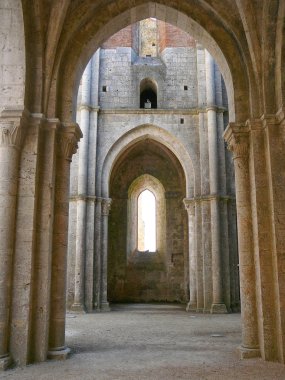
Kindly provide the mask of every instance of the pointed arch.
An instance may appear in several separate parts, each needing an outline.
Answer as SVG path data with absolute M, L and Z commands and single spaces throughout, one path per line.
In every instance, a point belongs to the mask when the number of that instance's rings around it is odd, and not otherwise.
M 76 31 L 76 38 L 66 41 L 65 50 L 60 52 L 54 72 L 55 79 L 54 84 L 57 88 L 56 104 L 50 104 L 50 113 L 56 113 L 62 120 L 70 120 L 74 119 L 75 103 L 75 95 L 83 70 L 94 52 L 106 39 L 126 26 L 149 17 L 153 17 L 176 26 L 190 34 L 206 48 L 214 58 L 218 65 L 226 83 L 229 103 L 229 113 L 230 121 L 244 122 L 250 114 L 259 114 L 259 100 L 248 47 L 246 41 L 239 33 L 238 37 L 225 22 L 221 16 L 203 3 L 198 3 L 190 9 L 184 4 L 179 5 L 179 11 L 173 1 L 170 6 L 159 4 L 154 1 L 141 4 L 135 1 L 133 7 L 122 11 L 115 11 L 108 17 L 104 18 L 105 24 L 100 23 L 100 28 L 94 19 L 86 21 L 85 28 Z M 209 30 L 209 24 L 216 26 Z M 205 19 L 199 19 L 203 14 Z M 95 17 L 99 17 L 99 12 Z M 53 112 L 52 107 L 56 107 Z
M 114 165 L 118 158 L 131 146 L 140 141 L 147 139 L 152 139 L 167 147 L 176 157 L 182 166 L 186 180 L 186 197 L 192 197 L 195 193 L 195 173 L 192 161 L 188 152 L 185 147 L 177 138 L 161 127 L 149 124 L 144 124 L 133 129 L 125 134 L 114 143 L 107 154 L 103 164 L 101 174 L 100 172 L 97 180 L 99 183 L 99 189 L 97 186 L 97 196 L 108 197 L 109 195 L 109 182 L 111 173 Z

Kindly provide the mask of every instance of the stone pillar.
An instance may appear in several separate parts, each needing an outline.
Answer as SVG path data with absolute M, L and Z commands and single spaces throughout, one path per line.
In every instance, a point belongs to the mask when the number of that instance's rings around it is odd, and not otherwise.
M 110 309 L 109 304 L 107 300 L 107 271 L 108 249 L 108 218 L 112 200 L 109 198 L 102 198 L 102 206 L 101 213 L 102 217 L 101 240 L 101 286 L 100 309 L 103 311 L 109 311 Z
M 100 310 L 101 288 L 101 214 L 102 198 L 100 197 L 96 197 L 95 210 L 95 226 L 94 230 L 95 238 L 95 259 L 94 282 L 94 309 L 95 309 L 99 311 Z
M 209 292 L 204 282 L 205 276 L 205 269 L 204 264 L 210 253 L 207 249 L 208 247 L 207 240 L 209 240 L 210 231 L 207 231 L 208 224 L 204 224 L 205 214 L 204 205 L 206 206 L 201 200 L 201 195 L 209 194 L 209 183 L 208 179 L 209 175 L 208 140 L 208 136 L 206 116 L 204 109 L 206 102 L 205 79 L 206 81 L 205 62 L 205 48 L 197 43 L 197 69 L 198 91 L 198 105 L 202 112 L 199 112 L 199 141 L 200 181 L 197 180 L 197 187 L 195 183 L 195 196 L 196 200 L 195 207 L 195 225 L 196 255 L 197 253 L 196 266 L 197 270 L 196 275 L 197 301 L 197 312 L 203 312 L 205 308 L 205 294 Z
M 263 359 L 273 361 L 279 360 L 284 362 L 283 357 L 284 349 L 282 331 L 279 327 L 282 320 L 282 314 L 278 309 L 283 307 L 283 301 L 280 302 L 278 291 L 281 291 L 281 300 L 284 296 L 282 280 L 284 276 L 283 262 L 284 241 L 280 236 L 284 236 L 284 206 L 285 174 L 283 169 L 285 156 L 284 151 L 284 131 L 276 119 L 275 115 L 265 115 L 260 119 L 251 119 L 246 122 L 250 130 L 251 148 L 250 152 L 251 186 L 251 199 L 253 230 L 253 237 L 255 257 L 256 291 L 256 296 L 259 330 L 259 348 Z M 281 346 L 277 347 L 279 342 L 282 342 Z M 278 284 L 274 283 L 278 278 Z
M 201 192 L 199 195 L 195 193 L 196 207 L 195 213 L 196 219 L 196 225 L 197 251 L 197 312 L 209 312 L 212 304 L 212 279 L 211 246 L 211 230 L 210 207 L 208 196 L 210 190 L 209 185 L 209 169 L 208 134 L 208 129 L 205 114 L 204 112 L 199 114 L 199 140 L 200 160 Z
M 196 247 L 195 236 L 195 208 L 194 199 L 186 199 L 186 197 L 183 201 L 185 206 L 185 208 L 188 214 L 188 232 L 189 254 L 189 275 L 190 279 L 189 284 L 190 299 L 187 307 L 187 311 L 197 311 L 197 290 L 196 283 L 197 285 L 196 279 L 197 265 L 196 267 L 197 261 Z
M 224 303 L 222 277 L 223 271 L 222 264 L 220 236 L 220 220 L 218 195 L 219 191 L 218 178 L 218 152 L 217 129 L 217 119 L 215 103 L 215 66 L 214 61 L 210 54 L 206 51 L 205 55 L 206 73 L 207 108 L 208 128 L 209 165 L 210 190 L 211 194 L 211 220 L 212 254 L 212 270 L 213 292 L 213 297 L 211 309 L 211 313 L 227 313 L 227 309 Z
M 79 144 L 78 157 L 78 187 L 77 210 L 76 235 L 75 269 L 75 279 L 74 302 L 71 307 L 72 311 L 85 312 L 84 292 L 84 269 L 86 241 L 86 233 L 87 191 L 88 169 L 88 159 L 89 137 L 90 111 L 89 103 L 90 105 L 91 75 L 91 60 L 85 70 L 82 79 L 82 103 L 80 107 L 80 125 L 83 136 L 83 138 Z
M 88 195 L 86 217 L 86 225 L 85 270 L 85 306 L 87 312 L 92 312 L 96 302 L 96 295 L 94 291 L 96 263 L 95 250 L 96 241 L 95 238 L 95 223 L 94 221 L 96 217 L 95 213 L 96 205 L 95 188 L 96 162 L 97 133 L 98 117 L 99 108 L 98 105 L 99 81 L 100 55 L 100 49 L 98 49 L 92 58 L 91 62 L 92 70 L 91 90 L 90 101 L 91 105 L 90 112 L 89 137 L 88 166 L 88 172 L 87 191 Z
M 242 345 L 239 347 L 241 358 L 247 358 L 260 356 L 258 333 L 257 311 L 256 304 L 256 288 L 255 269 L 252 222 L 250 184 L 249 157 L 249 138 L 248 129 L 244 126 L 235 125 L 231 123 L 227 128 L 224 134 L 224 137 L 228 144 L 229 148 L 233 153 L 235 171 L 236 189 L 237 217 L 240 276 L 241 308 L 242 334 Z
M 49 334 L 49 348 L 48 357 L 51 359 L 65 359 L 69 353 L 69 349 L 65 345 L 65 324 L 66 302 L 66 285 L 67 263 L 68 218 L 69 176 L 70 178 L 70 164 L 72 155 L 76 152 L 78 142 L 82 135 L 77 123 L 71 125 L 63 126 L 58 130 L 55 184 L 54 219 L 53 240 L 52 263 L 51 286 L 51 304 Z
M 0 236 L 0 369 L 4 370 L 10 365 L 11 361 L 9 353 L 9 325 L 11 301 L 12 265 L 14 248 L 15 232 L 15 215 L 18 179 L 19 152 L 21 147 L 23 132 L 23 127 L 20 122 L 20 117 L 16 119 L 9 118 L 0 120 L 0 219 L 1 223 Z
M 27 318 L 31 319 L 32 336 L 27 336 L 31 343 L 31 349 L 28 350 L 31 356 L 31 360 L 36 362 L 45 361 L 47 357 L 49 334 L 50 298 L 52 252 L 53 217 L 54 213 L 54 183 L 56 152 L 56 132 L 60 124 L 59 119 L 46 119 L 41 127 L 41 133 L 38 154 L 38 173 L 40 174 L 35 180 L 37 187 L 37 196 L 35 203 L 37 206 L 37 231 L 35 248 L 36 256 L 34 254 L 32 276 L 35 285 L 32 293 L 33 301 L 32 317 L 27 311 Z M 19 246 L 19 260 L 23 256 Z M 24 152 L 27 139 L 27 135 L 23 149 Z M 32 149 L 31 155 L 35 153 Z M 21 180 L 19 184 L 21 187 Z
M 196 279 L 197 301 L 197 307 L 196 312 L 203 312 L 204 304 L 204 297 L 203 274 L 203 250 L 202 241 L 203 243 L 202 234 L 202 227 L 201 229 L 202 223 L 201 202 L 196 201 L 195 208 L 195 239 L 196 261 L 196 269 L 197 267 L 196 275 Z

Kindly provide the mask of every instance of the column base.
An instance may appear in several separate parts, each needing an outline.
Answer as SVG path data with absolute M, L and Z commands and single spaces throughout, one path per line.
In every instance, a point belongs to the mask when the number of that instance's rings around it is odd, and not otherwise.
M 189 302 L 186 307 L 186 311 L 189 312 L 196 312 L 197 310 L 197 304 L 192 302 L 193 303 Z
M 100 306 L 100 311 L 104 312 L 108 312 L 112 310 L 111 309 L 109 303 L 110 302 L 102 302 Z
M 227 314 L 228 312 L 226 305 L 222 303 L 213 303 L 211 307 L 211 313 L 214 314 Z
M 71 311 L 78 313 L 86 313 L 86 311 L 84 305 L 83 305 L 80 303 L 73 303 L 70 308 Z
M 261 357 L 260 349 L 258 348 L 247 348 L 243 346 L 239 346 L 238 349 L 239 354 L 240 358 L 241 359 L 245 359 Z
M 51 360 L 55 360 L 59 361 L 61 360 L 65 360 L 67 359 L 69 354 L 70 354 L 70 349 L 68 347 L 64 347 L 61 349 L 48 351 L 47 357 Z
M 7 369 L 11 366 L 12 362 L 12 360 L 9 354 L 6 355 L 1 357 L 0 358 L 0 371 L 3 371 Z

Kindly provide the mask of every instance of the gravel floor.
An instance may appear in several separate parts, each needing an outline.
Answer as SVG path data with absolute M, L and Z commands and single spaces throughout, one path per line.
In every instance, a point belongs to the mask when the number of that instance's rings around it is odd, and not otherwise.
M 239 360 L 236 349 L 241 339 L 240 314 L 218 315 L 202 315 L 187 313 L 179 305 L 138 305 L 112 305 L 112 312 L 82 315 L 74 314 L 67 314 L 67 321 L 66 342 L 73 352 L 67 361 L 59 362 L 47 362 L 26 367 L 13 369 L 0 374 L 1 379 L 41 380 L 74 379 L 113 379 L 135 380 L 146 379 L 200 379 L 233 379 L 237 380 L 246 379 L 252 380 L 256 379 L 285 380 L 285 366 L 275 363 L 268 363 L 259 359 Z

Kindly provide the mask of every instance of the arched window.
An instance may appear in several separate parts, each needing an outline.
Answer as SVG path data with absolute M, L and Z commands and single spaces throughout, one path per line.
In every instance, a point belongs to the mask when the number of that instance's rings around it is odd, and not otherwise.
M 146 78 L 141 81 L 140 86 L 140 108 L 157 108 L 157 87 L 156 82 L 149 78 Z
M 159 180 L 148 174 L 143 174 L 135 179 L 130 186 L 128 190 L 128 211 L 127 234 L 127 257 L 132 260 L 138 253 L 140 258 L 142 257 L 141 252 L 160 253 L 165 252 L 166 236 L 166 216 L 165 193 L 165 189 Z
M 138 233 L 138 251 L 145 251 L 156 252 L 156 200 L 154 194 L 150 191 L 146 189 L 139 194 L 138 201 L 138 216 L 137 221 L 138 225 L 137 229 Z

